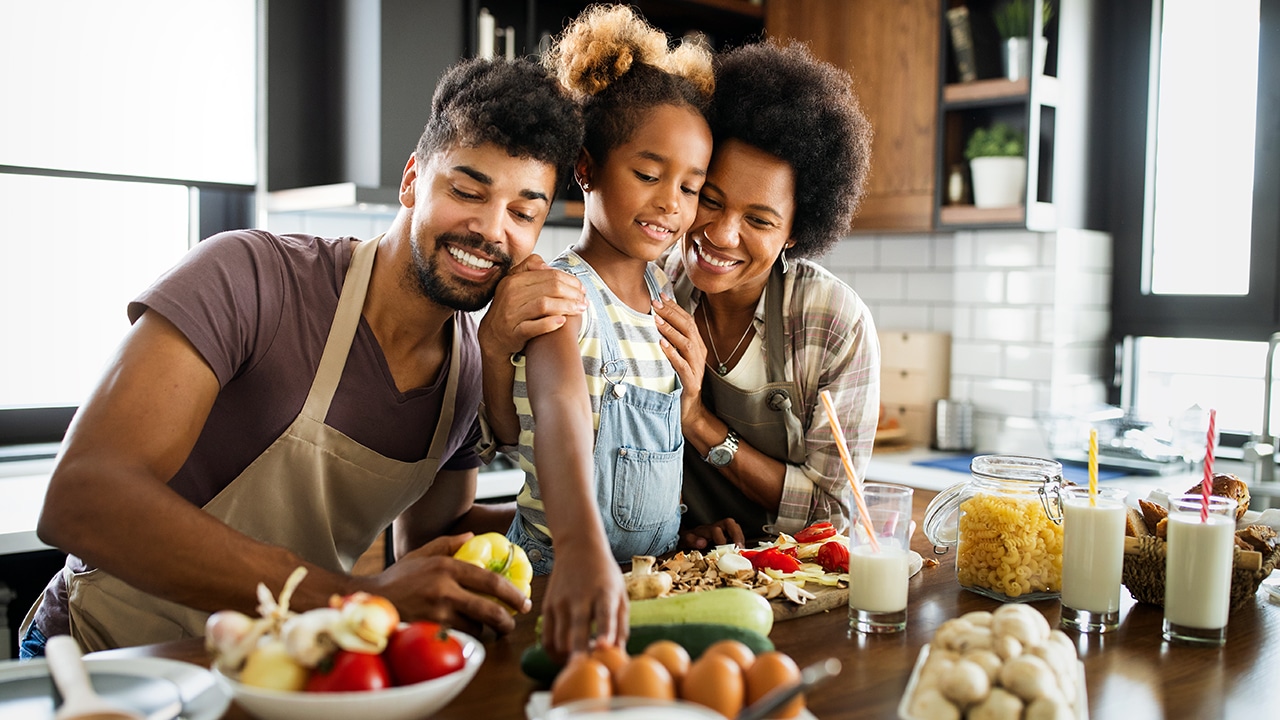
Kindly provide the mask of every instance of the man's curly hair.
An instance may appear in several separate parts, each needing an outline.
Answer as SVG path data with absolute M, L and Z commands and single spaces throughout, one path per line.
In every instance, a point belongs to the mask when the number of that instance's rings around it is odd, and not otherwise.
M 744 46 L 719 55 L 716 70 L 716 89 L 711 126 L 716 145 L 733 138 L 785 160 L 793 169 L 795 177 L 795 216 L 793 220 L 791 254 L 801 258 L 823 255 L 847 230 L 862 197 L 870 163 L 871 127 L 851 89 L 851 78 L 846 72 L 815 58 L 804 44 L 794 43 L 784 45 L 772 40 L 763 43 Z
M 440 149 L 457 144 L 473 147 L 490 142 L 504 148 L 513 157 L 530 158 L 555 166 L 557 173 L 557 189 L 565 184 L 582 144 L 584 130 L 581 109 L 540 65 L 528 60 L 472 59 L 459 62 L 446 71 L 437 85 L 432 101 L 431 115 L 417 144 L 416 153 L 421 162 Z
M 586 129 L 584 147 L 596 162 L 602 163 L 612 149 L 627 141 L 652 108 L 665 105 L 687 107 L 705 117 L 709 109 L 715 81 L 711 53 L 705 46 L 694 43 L 683 43 L 669 50 L 666 33 L 652 26 L 627 5 L 593 5 L 584 10 L 556 39 L 543 61 L 565 89 L 583 104 Z

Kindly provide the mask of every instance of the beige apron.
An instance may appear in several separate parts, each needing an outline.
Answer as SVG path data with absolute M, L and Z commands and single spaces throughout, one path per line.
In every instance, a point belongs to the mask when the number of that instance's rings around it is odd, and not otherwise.
M 714 372 L 704 372 L 702 398 L 708 409 L 757 450 L 784 463 L 803 464 L 807 457 L 803 426 L 799 413 L 800 394 L 797 385 L 784 377 L 786 342 L 783 311 L 784 279 L 780 266 L 775 265 L 766 286 L 765 321 L 766 362 L 768 383 L 755 391 L 740 390 Z M 705 461 L 691 444 L 686 444 L 682 501 L 688 508 L 682 523 L 686 528 L 715 522 L 726 517 L 734 517 L 749 540 L 767 534 L 765 527 L 773 522 L 775 516 L 750 499 L 714 467 Z M 686 274 L 674 285 L 676 299 L 682 307 L 689 308 L 693 285 Z
M 293 550 L 306 560 L 334 572 L 349 572 L 358 558 L 397 515 L 425 493 L 433 481 L 452 426 L 460 359 L 458 331 L 454 327 L 451 358 L 442 409 L 427 458 L 417 463 L 406 463 L 384 457 L 323 423 L 339 382 L 361 315 L 378 242 L 377 238 L 356 247 L 319 366 L 303 409 L 288 429 L 258 458 L 203 508 L 244 535 Z M 149 595 L 98 569 L 76 574 L 66 570 L 71 633 L 87 651 L 159 642 L 203 635 L 207 613 Z

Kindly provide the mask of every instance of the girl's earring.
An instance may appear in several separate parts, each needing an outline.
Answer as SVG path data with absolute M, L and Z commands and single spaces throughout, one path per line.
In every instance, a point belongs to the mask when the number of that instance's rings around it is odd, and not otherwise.
M 784 248 L 780 255 L 780 259 L 782 266 L 782 271 L 785 275 L 788 271 L 789 273 L 790 265 L 786 255 L 786 248 Z

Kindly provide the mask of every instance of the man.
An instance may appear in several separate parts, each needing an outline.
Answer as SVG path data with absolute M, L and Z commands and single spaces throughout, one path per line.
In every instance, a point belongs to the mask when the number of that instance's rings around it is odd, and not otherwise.
M 44 638 L 69 631 L 88 651 L 202 635 L 207 613 L 226 608 L 253 613 L 258 582 L 277 593 L 296 566 L 309 569 L 290 605 L 299 610 L 325 605 L 331 595 L 363 590 L 390 598 L 406 619 L 433 619 L 472 629 L 485 625 L 503 633 L 515 626 L 504 604 L 527 612 L 529 601 L 499 575 L 450 558 L 472 530 L 506 530 L 512 513 L 474 505 L 480 355 L 470 311 L 484 306 L 511 265 L 528 257 L 582 139 L 581 114 L 541 69 L 526 61 L 466 61 L 446 72 L 433 97 L 431 118 L 402 175 L 399 212 L 386 234 L 367 243 L 241 230 L 209 238 L 129 306 L 133 328 L 67 434 L 37 529 L 41 540 L 70 552 L 65 570 L 54 578 L 24 624 L 22 655 L 42 654 Z M 397 563 L 375 577 L 350 577 L 352 563 L 392 523 Z

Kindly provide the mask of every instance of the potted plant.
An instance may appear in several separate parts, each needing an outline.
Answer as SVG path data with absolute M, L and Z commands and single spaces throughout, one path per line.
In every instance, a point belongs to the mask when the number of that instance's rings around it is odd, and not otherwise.
M 977 127 L 970 136 L 965 149 L 965 157 L 969 160 L 975 206 L 981 208 L 1010 207 L 1022 204 L 1026 183 L 1025 137 L 1007 124 L 998 122 L 988 127 Z
M 1017 80 L 1031 75 L 1031 65 L 1032 45 L 1031 41 L 1032 9 L 1031 0 L 1008 0 L 993 11 L 993 17 L 997 30 L 1003 41 L 1002 50 L 1006 79 Z M 1036 72 L 1043 72 L 1046 42 L 1041 38 L 1035 47 L 1036 53 Z M 1053 6 L 1050 0 L 1042 0 L 1042 27 L 1048 23 L 1053 14 Z

